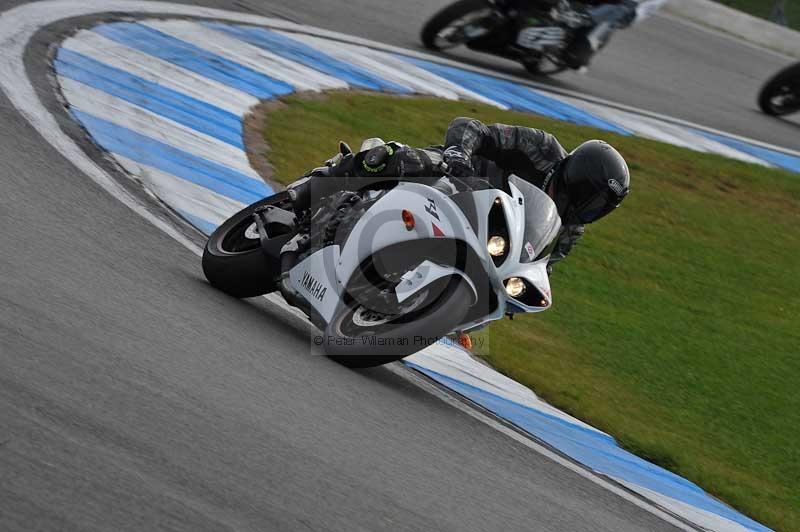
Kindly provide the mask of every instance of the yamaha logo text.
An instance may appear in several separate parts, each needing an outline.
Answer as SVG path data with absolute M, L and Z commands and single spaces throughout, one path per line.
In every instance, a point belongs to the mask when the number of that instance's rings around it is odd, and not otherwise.
M 314 279 L 310 273 L 306 271 L 304 273 L 300 283 L 303 288 L 313 297 L 319 301 L 322 301 L 326 293 L 327 289 L 323 284 Z

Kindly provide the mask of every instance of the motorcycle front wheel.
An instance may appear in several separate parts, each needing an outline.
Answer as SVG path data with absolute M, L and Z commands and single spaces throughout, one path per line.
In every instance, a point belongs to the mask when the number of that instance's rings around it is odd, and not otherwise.
M 492 15 L 492 10 L 484 0 L 459 0 L 435 14 L 424 26 L 421 32 L 421 40 L 425 47 L 432 50 L 443 50 L 457 46 L 471 40 L 488 34 L 490 30 L 480 24 Z
M 758 99 L 758 103 L 763 112 L 769 115 L 776 116 L 780 116 L 792 113 L 800 110 L 800 62 L 787 68 L 779 72 L 771 79 L 767 82 L 760 92 Z
M 461 276 L 452 276 L 431 284 L 410 298 L 394 311 L 387 311 L 384 307 L 376 311 L 375 306 L 352 300 L 341 308 L 325 331 L 324 350 L 330 358 L 348 367 L 357 368 L 373 367 L 401 359 L 434 344 L 458 326 L 473 302 L 473 290 Z

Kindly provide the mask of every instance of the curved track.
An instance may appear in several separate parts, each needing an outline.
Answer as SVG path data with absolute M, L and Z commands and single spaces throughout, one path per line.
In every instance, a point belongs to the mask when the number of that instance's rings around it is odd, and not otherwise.
M 0 162 L 0 215 L 3 219 L 0 297 L 0 529 L 176 530 L 664 530 L 672 528 L 652 515 L 421 390 L 386 368 L 354 373 L 310 352 L 307 337 L 264 300 L 238 302 L 211 289 L 203 280 L 198 258 L 113 199 L 42 141 L 4 96 L 0 96 Z M 357 2 L 323 3 L 302 0 L 289 11 L 277 2 L 203 2 L 217 7 L 252 10 L 403 45 L 414 44 L 418 27 L 430 6 L 365 7 Z M 36 73 L 41 91 L 50 91 L 42 72 Z M 612 98 L 615 88 L 592 89 Z M 397 31 L 396 20 L 407 20 L 407 30 Z

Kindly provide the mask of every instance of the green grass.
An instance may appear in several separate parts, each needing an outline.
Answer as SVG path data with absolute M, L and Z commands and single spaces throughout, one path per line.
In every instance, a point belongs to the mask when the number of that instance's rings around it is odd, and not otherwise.
M 614 435 L 623 446 L 690 479 L 752 517 L 780 530 L 800 530 L 800 230 L 800 176 L 641 139 L 620 136 L 525 114 L 501 111 L 481 104 L 335 92 L 324 99 L 289 98 L 287 107 L 269 112 L 265 135 L 277 174 L 288 181 L 333 154 L 340 138 L 356 146 L 365 137 L 378 136 L 420 146 L 442 142 L 447 123 L 455 116 L 469 115 L 486 121 L 528 125 L 552 131 L 568 149 L 588 138 L 601 137 L 616 145 L 630 163 L 632 194 L 613 216 L 587 228 L 586 238 L 552 276 L 555 306 L 547 312 L 494 323 L 486 331 L 485 357 L 496 369 L 529 386 L 554 405 Z
M 772 20 L 771 16 L 773 8 L 775 4 L 775 0 L 715 0 L 717 2 L 766 20 Z M 800 0 L 785 0 L 785 12 L 789 27 L 800 31 Z

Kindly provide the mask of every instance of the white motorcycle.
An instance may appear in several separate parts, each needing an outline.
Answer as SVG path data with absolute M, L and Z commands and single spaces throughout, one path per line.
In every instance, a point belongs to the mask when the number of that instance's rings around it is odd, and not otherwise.
M 289 304 L 302 310 L 323 334 L 314 341 L 327 355 L 352 368 L 379 365 L 408 356 L 453 333 L 462 335 L 512 313 L 544 311 L 553 304 L 546 266 L 562 225 L 554 203 L 543 191 L 512 174 L 505 191 L 490 187 L 485 181 L 473 180 L 469 186 L 455 178 L 432 178 L 426 182 L 399 182 L 339 191 L 297 217 L 290 192 L 284 191 L 249 206 L 228 219 L 208 238 L 202 261 L 206 277 L 213 286 L 235 297 L 252 297 L 278 290 Z

